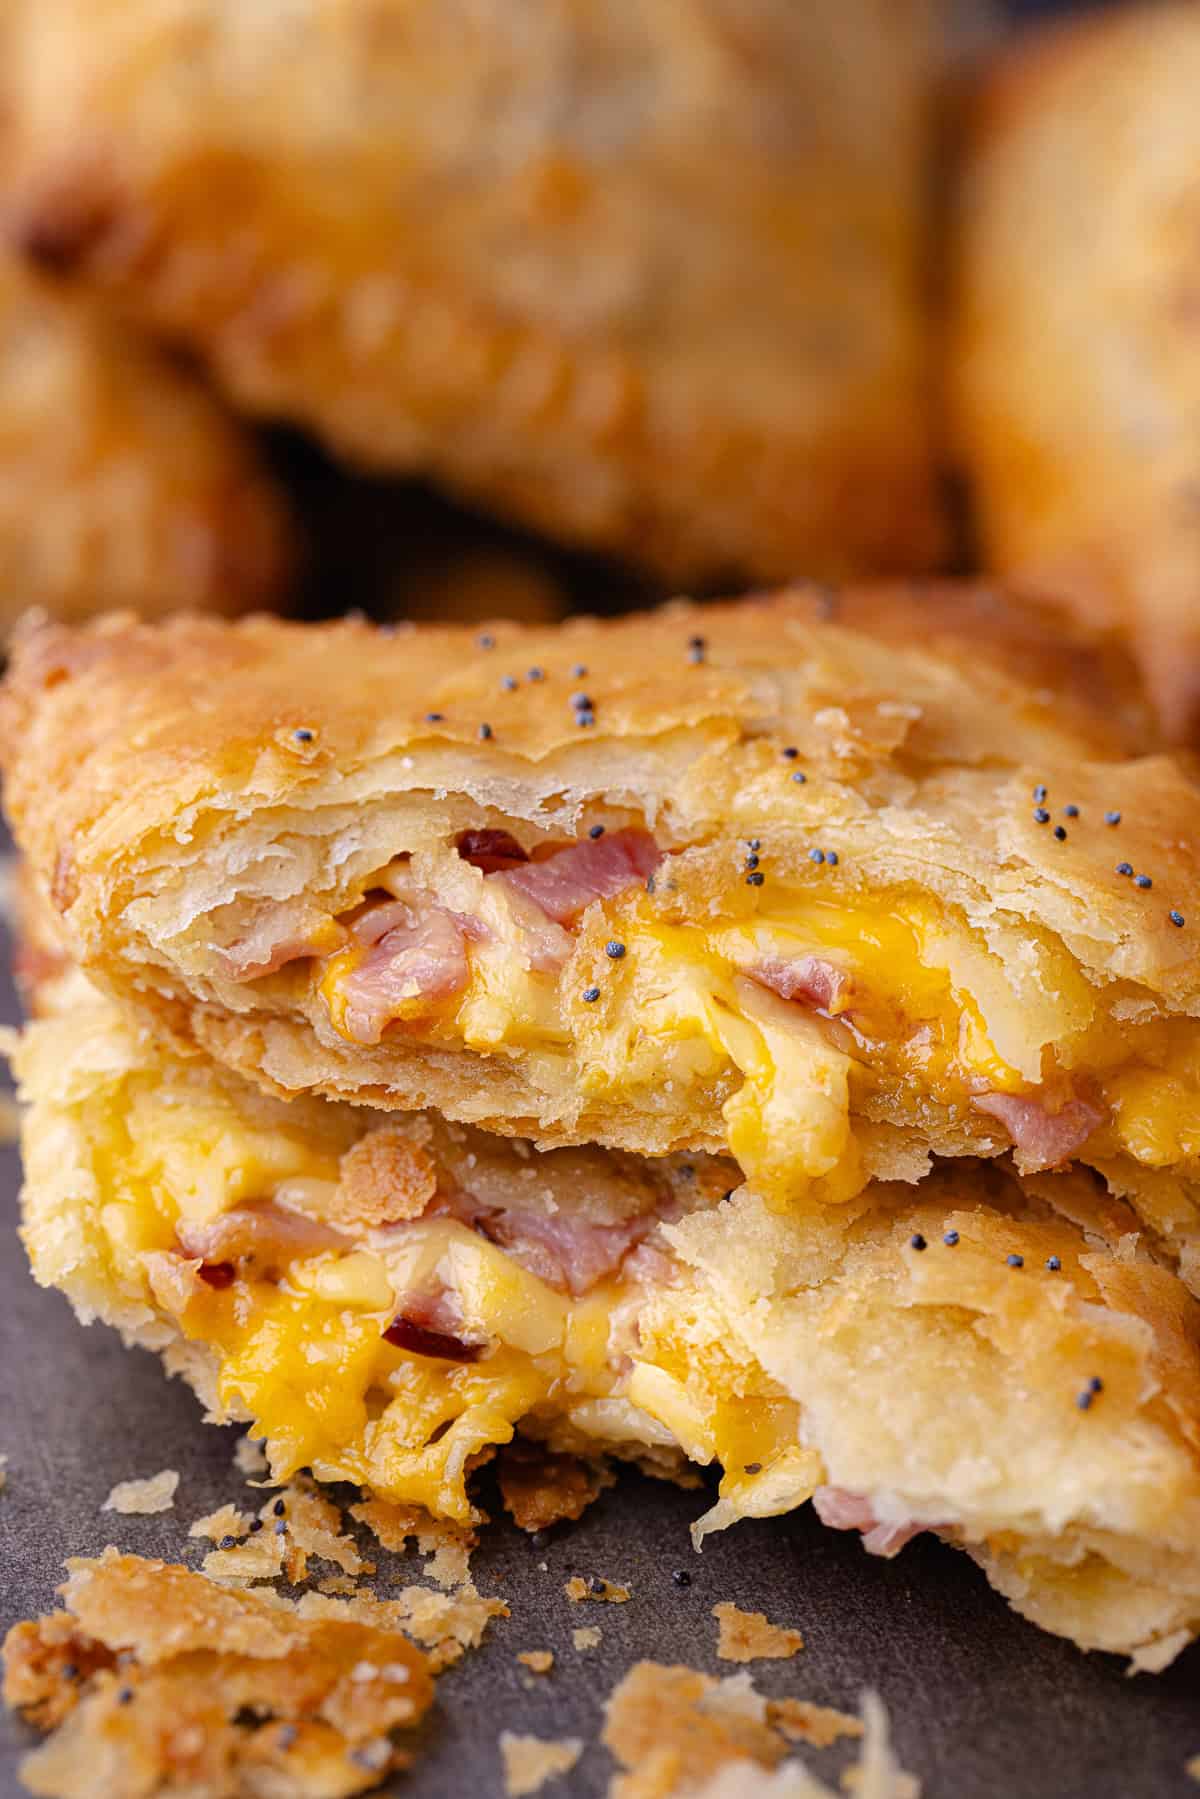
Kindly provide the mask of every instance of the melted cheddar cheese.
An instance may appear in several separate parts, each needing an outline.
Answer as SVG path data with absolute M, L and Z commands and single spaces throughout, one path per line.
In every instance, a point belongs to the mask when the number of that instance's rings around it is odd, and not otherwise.
M 1080 1083 L 1105 1119 L 1091 1147 L 1097 1159 L 1125 1152 L 1151 1167 L 1200 1156 L 1200 1030 L 1194 1022 L 1148 1017 L 1130 1023 L 1111 1010 L 1123 991 L 1104 994 L 1086 982 L 1062 944 L 1031 926 L 994 948 L 961 914 L 920 894 L 856 903 L 828 901 L 777 882 L 752 919 L 707 927 L 663 924 L 639 888 L 589 909 L 561 975 L 538 973 L 529 965 L 520 918 L 507 911 L 502 889 L 485 882 L 487 939 L 471 945 L 467 986 L 443 1004 L 403 1001 L 399 1029 L 434 1044 L 523 1057 L 535 1082 L 541 1065 L 548 1086 L 568 1084 L 598 1107 L 632 1105 L 669 1083 L 673 1093 L 695 1094 L 694 1117 L 710 1117 L 717 1097 L 726 1142 L 749 1178 L 777 1204 L 803 1195 L 837 1200 L 860 1190 L 867 1176 L 856 1124 L 865 1116 L 921 1128 L 923 1120 L 979 1127 L 972 1098 L 990 1093 L 1043 1097 L 1053 1113 Z M 780 999 L 754 971 L 816 957 L 846 976 L 846 992 L 824 1009 Z M 326 966 L 321 989 L 333 1026 L 348 1035 L 340 990 L 361 953 L 351 948 Z M 623 958 L 606 960 L 603 944 L 614 937 L 626 946 Z M 1163 1073 L 1170 1055 L 1180 1072 Z

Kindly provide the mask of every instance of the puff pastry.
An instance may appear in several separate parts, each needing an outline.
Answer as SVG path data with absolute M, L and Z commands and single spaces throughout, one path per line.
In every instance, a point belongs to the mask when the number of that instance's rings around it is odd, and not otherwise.
M 1167 726 L 1179 739 L 1197 741 L 1200 715 L 1200 352 L 1195 244 L 1200 233 L 1200 110 L 1200 13 L 1188 3 L 1115 8 L 1035 37 L 1003 59 L 976 99 L 958 207 L 957 304 L 949 375 L 959 452 L 971 481 L 986 564 L 1069 599 L 1083 616 L 1120 623 L 1138 651 Z
M 420 470 L 549 532 L 621 552 L 677 578 L 910 571 L 931 565 L 941 544 L 929 439 L 925 252 L 928 109 L 935 60 L 929 0 L 646 0 L 639 6 L 551 0 L 306 0 L 285 8 L 218 0 L 36 0 L 14 8 L 11 239 L 41 266 L 88 282 L 203 356 L 242 408 L 297 421 L 364 466 Z
M 786 596 L 549 628 L 448 629 L 176 620 L 156 628 L 115 616 L 78 631 L 36 624 L 18 643 L 0 714 L 9 813 L 36 882 L 88 970 L 168 1032 L 281 1093 L 315 1092 L 395 1110 L 436 1106 L 451 1118 L 557 1145 L 594 1141 L 643 1153 L 728 1150 L 773 1202 L 845 1199 L 874 1175 L 918 1179 L 932 1154 L 997 1154 L 1015 1145 L 1025 1170 L 1083 1157 L 1136 1202 L 1191 1271 L 1200 1151 L 1199 793 L 1185 766 L 1163 755 L 1126 756 L 1120 697 L 1093 662 L 1094 691 L 1068 685 L 1088 656 L 1063 656 L 1060 692 L 1012 672 L 1031 625 L 987 595 L 937 590 Z
M 31 278 L 10 260 L 0 259 L 0 626 L 5 632 L 20 612 L 33 604 L 67 617 L 83 617 L 106 606 L 128 605 L 147 615 L 185 607 L 230 613 L 280 602 L 286 591 L 294 549 L 285 503 L 243 429 L 226 415 L 195 378 L 90 304 Z
M 301 1465 L 459 1520 L 471 1517 L 467 1472 L 520 1429 L 559 1450 L 633 1458 L 666 1473 L 686 1459 L 724 1466 L 720 1495 L 695 1534 L 813 1501 L 826 1523 L 862 1531 L 869 1551 L 889 1556 L 924 1529 L 968 1550 L 1017 1608 L 1051 1631 L 1161 1667 L 1200 1627 L 1200 1306 L 1154 1255 L 1131 1213 L 1082 1170 L 1019 1182 L 999 1164 L 945 1163 L 918 1188 L 880 1184 L 835 1210 L 777 1214 L 719 1158 L 645 1160 L 592 1148 L 547 1151 L 419 1114 L 382 1120 L 367 1110 L 311 1099 L 280 1103 L 198 1057 L 180 1058 L 76 974 L 66 974 L 16 1055 L 25 1111 L 24 1237 L 39 1281 L 62 1288 L 85 1318 L 100 1316 L 186 1374 L 216 1418 L 250 1418 L 280 1479 Z

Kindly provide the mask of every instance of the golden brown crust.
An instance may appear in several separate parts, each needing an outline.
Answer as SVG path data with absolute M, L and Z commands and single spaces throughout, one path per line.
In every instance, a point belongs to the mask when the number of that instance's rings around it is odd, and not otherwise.
M 278 1597 L 224 1590 L 185 1568 L 107 1551 L 100 1559 L 73 1559 L 62 1594 L 68 1610 L 14 1628 L 5 1643 L 5 1700 L 54 1736 L 25 1762 L 23 1772 L 33 1791 L 75 1799 L 97 1792 L 148 1793 L 185 1788 L 198 1799 L 231 1799 L 252 1789 L 302 1799 L 341 1799 L 369 1789 L 412 1758 L 389 1734 L 415 1725 L 433 1700 L 426 1658 L 395 1628 L 359 1622 L 352 1615 L 307 1617 Z
M 507 7 L 313 0 L 287 18 L 224 0 L 190 0 L 166 21 L 151 0 L 43 0 L 20 11 L 12 237 L 40 266 L 85 279 L 204 356 L 241 405 L 308 424 L 350 457 L 375 466 L 416 468 L 552 532 L 620 550 L 680 578 L 737 572 L 778 579 L 801 568 L 836 575 L 929 566 L 940 548 L 925 387 L 928 341 L 924 288 L 928 106 L 934 55 L 926 1 L 840 0 L 813 7 L 767 0 L 750 13 L 719 0 L 616 10 L 599 3 L 542 5 L 514 32 Z
M 1194 97 L 1200 77 L 1200 17 L 1191 5 L 1167 2 L 1131 10 L 1119 8 L 1032 36 L 1003 59 L 976 96 L 958 205 L 957 299 L 950 381 L 958 447 L 972 483 L 986 565 L 1070 602 L 1082 617 L 1119 626 L 1136 649 L 1169 733 L 1194 742 L 1200 717 L 1200 444 L 1194 423 L 1200 383 L 1194 250 L 1200 219 L 1194 175 L 1200 132 Z
M 0 260 L 0 624 L 6 632 L 20 612 L 35 605 L 63 617 L 80 618 L 106 607 L 126 605 L 149 617 L 184 607 L 229 614 L 284 600 L 296 546 L 284 501 L 246 434 L 190 374 L 84 299 L 64 294 Z
M 485 902 L 480 875 L 455 850 L 461 830 L 502 824 L 539 849 L 598 827 L 645 824 L 672 855 L 653 888 L 622 900 L 621 928 L 648 934 L 770 927 L 771 905 L 888 905 L 909 895 L 955 919 L 1005 1028 L 1036 1015 L 1043 1033 L 1034 1050 L 1017 1047 L 1024 1082 L 1038 1082 L 1042 1050 L 1119 1004 L 1153 1022 L 1200 1008 L 1200 963 L 1191 947 L 1199 908 L 1200 798 L 1187 767 L 1163 757 L 1125 758 L 1141 729 L 1136 693 L 1103 644 L 1066 634 L 1079 653 L 1024 663 L 1041 614 L 1004 613 L 993 594 L 938 584 L 913 588 L 810 590 L 533 631 L 505 623 L 477 635 L 451 628 L 380 631 L 361 623 L 302 628 L 259 617 L 230 627 L 187 618 L 153 630 L 116 615 L 85 631 L 32 627 L 19 641 L 1 715 L 9 813 L 43 899 L 94 976 L 155 1016 L 156 1026 L 286 1094 L 311 1089 L 391 1108 L 428 1108 L 551 1145 L 594 1140 L 648 1154 L 734 1143 L 725 1102 L 744 1089 L 745 1065 L 715 1061 L 712 1080 L 669 1082 L 624 1061 L 620 1083 L 592 1078 L 635 1008 L 646 961 L 606 959 L 611 914 L 592 907 L 573 941 L 554 1056 L 403 1026 L 372 1044 L 335 1030 L 312 958 L 402 849 L 425 861 L 429 882 L 457 881 L 456 916 Z M 910 1173 L 925 1153 L 997 1153 L 1010 1139 L 964 1092 L 913 1103 L 910 1086 L 896 1082 L 854 1115 L 902 1134 L 868 1145 L 867 1173 Z M 283 910 L 302 965 L 245 979 L 235 965 L 240 948 Z M 1129 1183 L 1130 1144 L 1115 1125 L 1091 1155 Z M 1186 1135 L 1140 1159 L 1187 1168 L 1196 1152 Z M 1079 822 L 1054 826 L 1033 795 L 1044 783 Z M 770 877 L 746 880 L 745 843 L 764 846 Z M 1090 1047 L 1064 1064 L 1091 1075 Z

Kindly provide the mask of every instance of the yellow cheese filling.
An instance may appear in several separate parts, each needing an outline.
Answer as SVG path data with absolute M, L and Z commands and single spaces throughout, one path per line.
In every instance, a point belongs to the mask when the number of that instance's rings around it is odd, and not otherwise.
M 503 886 L 483 883 L 489 940 L 470 945 L 467 986 L 439 1006 L 414 996 L 399 1003 L 396 1029 L 425 1041 L 486 1054 L 521 1055 L 534 1081 L 570 1085 L 597 1109 L 639 1105 L 666 1087 L 684 1111 L 724 1137 L 749 1179 L 777 1203 L 804 1193 L 837 1200 L 859 1190 L 866 1179 L 855 1123 L 865 1115 L 936 1133 L 949 1123 L 976 1133 L 982 1121 L 971 1100 L 990 1093 L 1034 1097 L 1053 1114 L 1074 1095 L 1088 1100 L 1103 1117 L 1088 1151 L 1097 1160 L 1123 1153 L 1156 1168 L 1200 1157 L 1200 1034 L 1194 1021 L 1113 1016 L 1113 1000 L 1130 999 L 1119 987 L 1108 995 L 1089 985 L 1061 943 L 1030 926 L 997 950 L 961 915 L 924 895 L 896 895 L 873 902 L 833 902 L 775 881 L 753 917 L 710 926 L 663 924 L 640 888 L 588 908 L 561 975 L 538 973 L 529 966 L 519 918 L 506 912 Z M 781 999 L 755 971 L 815 957 L 846 976 L 845 989 L 827 1008 Z M 326 964 L 319 990 L 332 1022 L 348 1039 L 344 989 L 364 953 L 351 947 Z M 1003 1138 L 1004 1126 L 988 1118 L 986 1128 Z M 624 947 L 615 960 L 605 953 L 611 941 Z

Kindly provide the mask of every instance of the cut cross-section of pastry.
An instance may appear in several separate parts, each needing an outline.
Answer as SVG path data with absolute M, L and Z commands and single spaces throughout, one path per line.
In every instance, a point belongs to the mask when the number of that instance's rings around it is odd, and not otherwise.
M 839 1208 L 779 1214 L 717 1157 L 643 1159 L 594 1148 L 547 1150 L 421 1114 L 383 1121 L 368 1109 L 306 1098 L 282 1103 L 196 1056 L 181 1059 L 78 975 L 65 973 L 48 990 L 50 1009 L 29 1027 L 16 1059 L 24 1097 L 24 1236 L 37 1276 L 182 1370 L 215 1416 L 251 1419 L 280 1478 L 303 1465 L 458 1520 L 470 1518 L 469 1472 L 518 1428 L 558 1450 L 632 1458 L 667 1473 L 686 1460 L 723 1465 L 720 1494 L 697 1534 L 813 1501 L 828 1524 L 862 1531 L 868 1551 L 889 1556 L 923 1530 L 966 1548 L 1017 1607 L 1051 1630 L 1161 1666 L 1200 1626 L 1200 1306 L 1161 1260 L 1161 1245 L 1084 1170 L 1019 1181 L 999 1163 L 945 1163 L 918 1188 L 879 1183 Z
M 1173 759 L 1126 756 L 1120 703 L 1079 689 L 1062 640 L 1040 653 L 1069 667 L 1056 687 L 1017 672 L 1022 621 L 1006 635 L 982 598 L 952 589 L 825 600 L 810 594 L 535 629 L 462 630 L 178 621 L 156 630 L 117 617 L 88 630 L 36 629 L 19 644 L 2 714 L 7 807 L 36 881 L 86 968 L 174 1035 L 281 1093 L 310 1091 L 399 1110 L 435 1105 L 447 1116 L 554 1145 L 594 1141 L 643 1153 L 729 1152 L 772 1201 L 847 1197 L 872 1176 L 915 1178 L 933 1153 L 1015 1153 L 1026 1171 L 1086 1158 L 1184 1237 L 1196 1215 L 1179 1182 L 1200 1172 L 1200 790 Z

